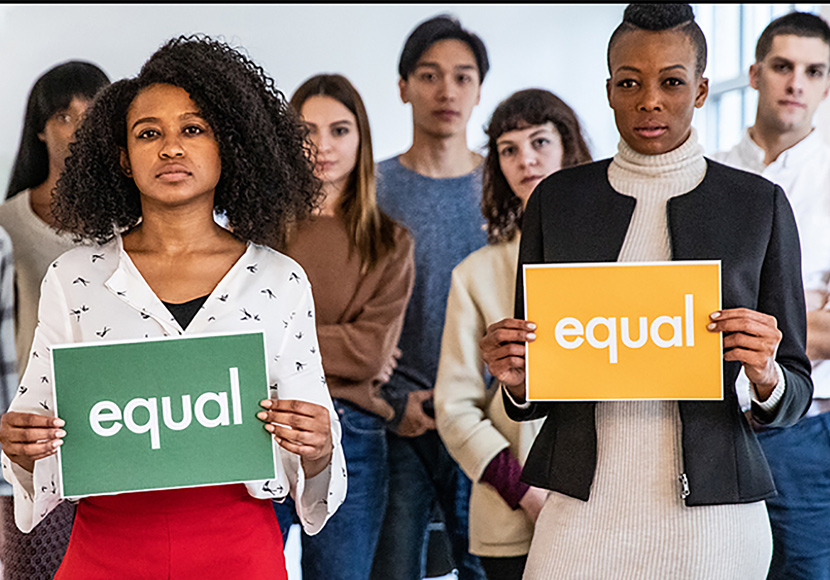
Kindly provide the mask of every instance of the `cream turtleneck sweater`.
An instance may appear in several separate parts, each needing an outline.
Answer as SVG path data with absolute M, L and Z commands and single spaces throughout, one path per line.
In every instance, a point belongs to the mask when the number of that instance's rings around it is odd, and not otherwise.
M 687 508 L 683 502 L 682 461 L 680 437 L 682 426 L 676 401 L 621 401 L 596 404 L 597 445 L 597 467 L 589 501 L 585 502 L 552 491 L 537 522 L 524 579 L 569 578 L 661 579 L 672 577 L 718 579 L 764 579 L 771 554 L 771 536 L 764 502 Z M 636 153 L 623 141 L 608 170 L 608 180 L 615 190 L 638 200 L 618 261 L 667 261 L 671 257 L 666 208 L 668 199 L 692 191 L 704 178 L 707 165 L 693 129 L 689 139 L 677 149 L 663 155 L 649 156 Z M 683 380 L 682 374 L 664 377 L 668 381 Z

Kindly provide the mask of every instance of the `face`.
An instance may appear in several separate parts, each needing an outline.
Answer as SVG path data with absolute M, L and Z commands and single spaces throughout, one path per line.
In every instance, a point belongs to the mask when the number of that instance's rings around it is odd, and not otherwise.
M 122 167 L 125 173 L 133 179 L 142 195 L 142 203 L 152 200 L 169 205 L 176 205 L 190 202 L 196 198 L 206 198 L 212 203 L 214 193 L 221 174 L 221 164 L 218 145 L 212 129 L 202 117 L 199 109 L 184 89 L 172 85 L 156 84 L 143 89 L 134 99 L 127 112 L 127 148 L 122 153 Z
M 750 85 L 758 91 L 758 121 L 767 127 L 781 133 L 790 132 L 810 132 L 814 113 L 830 89 L 830 47 L 819 38 L 808 38 L 791 35 L 781 35 L 773 38 L 771 48 L 763 60 L 750 66 Z
M 549 122 L 542 125 L 536 125 L 503 133 L 496 141 L 500 167 L 511 189 L 522 201 L 525 206 L 530 195 L 541 180 L 560 169 L 562 164 L 563 151 L 562 140 L 553 123 Z
M 708 80 L 698 75 L 695 70 L 695 51 L 692 42 L 681 32 L 636 30 L 623 35 L 612 48 L 610 56 L 611 77 L 606 84 L 609 105 L 614 110 L 616 124 L 621 137 L 635 152 L 648 155 L 656 155 L 671 151 L 683 144 L 690 134 L 694 109 L 703 106 L 708 92 Z
M 50 167 L 55 169 L 58 173 L 63 170 L 65 161 L 69 154 L 69 144 L 73 141 L 75 132 L 80 125 L 89 104 L 88 99 L 74 97 L 67 108 L 56 112 L 46 122 L 43 131 L 37 136 L 46 146 L 50 163 Z
M 424 52 L 407 80 L 400 79 L 399 84 L 402 102 L 411 104 L 415 129 L 439 138 L 446 138 L 466 133 L 466 127 L 473 109 L 478 104 L 480 97 L 480 80 L 475 56 L 467 44 L 457 39 L 445 39 L 434 43 Z
M 317 150 L 315 169 L 315 174 L 326 183 L 342 191 L 357 162 L 360 139 L 356 118 L 346 106 L 332 97 L 319 95 L 308 98 L 301 108 L 301 116 L 309 129 L 309 136 Z

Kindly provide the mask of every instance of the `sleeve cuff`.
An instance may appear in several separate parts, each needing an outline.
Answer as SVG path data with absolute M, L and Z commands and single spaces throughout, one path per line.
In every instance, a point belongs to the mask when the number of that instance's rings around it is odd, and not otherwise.
M 503 383 L 499 383 L 502 390 L 508 399 L 517 409 L 521 409 L 526 410 L 530 408 L 531 402 L 527 400 L 523 403 L 519 403 L 514 399 L 509 390 Z
M 778 363 L 775 363 L 775 367 L 778 375 L 778 382 L 773 391 L 767 399 L 761 402 L 754 387 L 751 390 L 751 396 L 752 402 L 758 406 L 763 411 L 768 413 L 775 410 L 784 394 L 786 387 L 786 380 L 782 369 Z

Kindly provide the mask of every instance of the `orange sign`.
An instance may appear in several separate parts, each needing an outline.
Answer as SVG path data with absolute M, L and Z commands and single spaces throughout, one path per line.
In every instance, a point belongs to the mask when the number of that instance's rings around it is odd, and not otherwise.
M 652 399 L 691 400 L 722 400 L 722 334 L 706 331 L 710 313 L 721 308 L 720 261 L 680 261 L 653 263 L 601 263 L 524 265 L 525 317 L 537 325 L 535 341 L 527 344 L 527 399 L 537 401 L 577 401 Z

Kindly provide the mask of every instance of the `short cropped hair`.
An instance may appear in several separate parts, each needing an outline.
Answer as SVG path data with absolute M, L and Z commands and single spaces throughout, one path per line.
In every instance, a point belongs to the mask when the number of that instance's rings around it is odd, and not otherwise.
M 607 57 L 609 72 L 611 71 L 610 58 L 612 48 L 624 34 L 636 30 L 662 31 L 673 29 L 686 35 L 694 47 L 696 59 L 695 66 L 697 75 L 702 75 L 705 69 L 707 60 L 707 47 L 705 37 L 701 29 L 695 21 L 694 12 L 689 4 L 650 3 L 648 4 L 630 4 L 624 11 L 623 21 L 613 32 L 608 44 Z
M 792 35 L 809 38 L 818 38 L 830 47 L 830 27 L 824 19 L 814 14 L 802 12 L 791 12 L 774 20 L 764 29 L 757 42 L 755 52 L 756 63 L 763 61 L 771 49 L 774 38 L 781 35 Z
M 483 81 L 489 69 L 489 62 L 485 45 L 477 35 L 463 28 L 457 18 L 450 15 L 439 15 L 421 23 L 411 32 L 405 43 L 400 57 L 398 70 L 401 78 L 407 80 L 409 75 L 415 68 L 420 58 L 432 45 L 441 40 L 450 39 L 460 40 L 468 45 L 473 54 L 476 61 L 479 74 L 479 83 Z

